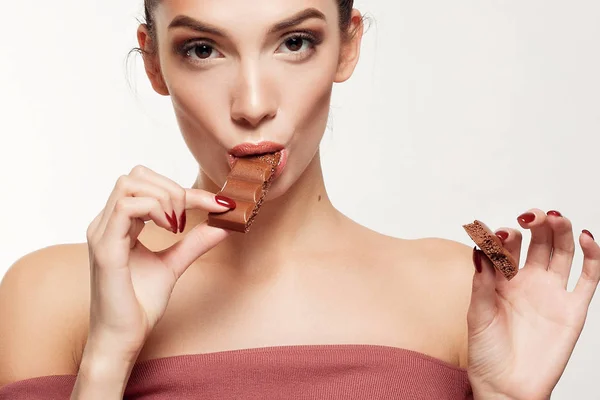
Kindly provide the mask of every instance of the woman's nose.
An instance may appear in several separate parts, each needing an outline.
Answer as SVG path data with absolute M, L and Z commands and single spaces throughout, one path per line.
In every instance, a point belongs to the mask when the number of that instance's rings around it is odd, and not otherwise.
M 231 118 L 237 123 L 248 127 L 255 128 L 262 124 L 264 121 L 272 119 L 276 116 L 278 108 L 278 102 L 276 94 L 276 84 L 270 81 L 267 73 L 260 71 L 258 67 L 252 67 L 245 70 L 240 76 L 237 84 L 234 90 L 231 109 Z

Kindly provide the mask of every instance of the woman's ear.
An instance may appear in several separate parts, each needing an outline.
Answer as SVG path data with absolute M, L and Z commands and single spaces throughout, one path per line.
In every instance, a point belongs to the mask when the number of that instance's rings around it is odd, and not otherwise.
M 152 40 L 152 39 L 145 24 L 141 24 L 138 28 L 137 32 L 137 36 L 139 47 L 142 51 L 142 56 L 146 73 L 154 90 L 158 93 L 165 96 L 169 95 L 169 92 L 164 80 L 160 66 L 159 58 L 156 45 Z
M 352 10 L 351 18 L 346 39 L 342 36 L 338 66 L 334 81 L 337 83 L 343 82 L 350 78 L 356 66 L 359 59 L 364 25 L 362 16 L 357 9 Z

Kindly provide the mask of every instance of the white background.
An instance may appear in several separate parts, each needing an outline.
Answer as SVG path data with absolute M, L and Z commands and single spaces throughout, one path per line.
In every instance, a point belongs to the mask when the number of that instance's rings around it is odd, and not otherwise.
M 517 226 L 516 217 L 529 208 L 556 209 L 572 219 L 577 234 L 585 227 L 600 236 L 598 161 L 600 117 L 600 3 L 596 0 L 506 0 L 420 1 L 362 0 L 355 5 L 374 20 L 365 38 L 361 62 L 352 80 L 335 88 L 330 125 L 322 144 L 326 182 L 334 204 L 352 218 L 376 230 L 399 237 L 439 236 L 471 244 L 460 225 L 478 217 L 493 227 Z M 103 206 L 118 176 L 128 172 L 135 164 L 143 164 L 189 187 L 197 174 L 196 165 L 179 134 L 169 100 L 152 92 L 143 71 L 140 58 L 133 55 L 127 68 L 124 59 L 135 43 L 136 18 L 142 15 L 142 0 L 54 0 L 33 2 L 9 1 L 3 8 L 0 29 L 0 171 L 2 222 L 0 233 L 0 276 L 21 256 L 37 249 L 59 243 L 84 242 L 86 227 Z M 600 399 L 597 366 L 600 361 L 600 294 L 592 304 L 585 330 L 555 394 L 554 399 Z M 572 275 L 571 287 L 580 271 L 582 255 L 579 248 Z

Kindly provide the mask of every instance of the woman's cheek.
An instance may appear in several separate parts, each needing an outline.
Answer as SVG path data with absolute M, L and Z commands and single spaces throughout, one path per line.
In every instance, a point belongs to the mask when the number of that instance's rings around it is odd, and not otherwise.
M 230 120 L 229 115 L 229 107 L 224 88 L 213 88 L 214 84 L 198 81 L 180 88 L 172 91 L 172 99 L 175 110 L 179 120 L 184 121 L 189 135 L 199 135 L 204 136 L 211 132 L 219 132 L 223 130 L 223 124 Z
M 311 124 L 315 113 L 320 114 L 323 108 L 329 109 L 329 101 L 333 84 L 333 78 L 335 74 L 335 66 L 332 60 L 322 56 L 314 62 L 310 62 L 305 65 L 292 65 L 282 71 L 279 77 L 280 87 L 285 88 L 282 98 L 284 103 L 281 107 L 287 109 L 288 114 L 294 113 L 300 118 L 299 122 L 303 125 Z

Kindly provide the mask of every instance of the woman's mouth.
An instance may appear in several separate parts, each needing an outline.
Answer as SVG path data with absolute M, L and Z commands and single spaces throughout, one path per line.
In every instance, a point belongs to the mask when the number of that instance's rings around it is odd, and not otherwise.
M 270 153 L 281 152 L 281 158 L 279 163 L 275 170 L 273 179 L 277 179 L 283 171 L 287 162 L 288 152 L 282 145 L 272 142 L 261 142 L 256 144 L 248 143 L 244 143 L 234 147 L 228 153 L 228 159 L 231 169 L 233 167 L 238 158 L 256 156 Z

